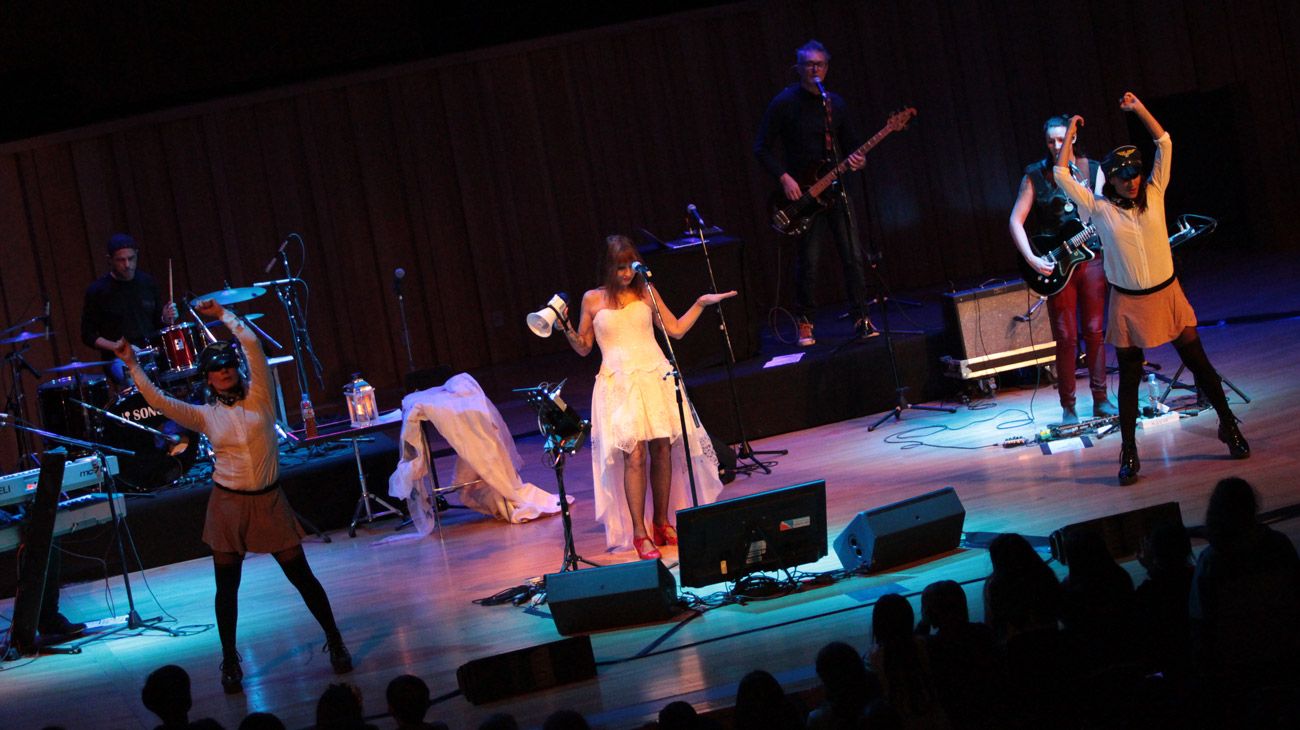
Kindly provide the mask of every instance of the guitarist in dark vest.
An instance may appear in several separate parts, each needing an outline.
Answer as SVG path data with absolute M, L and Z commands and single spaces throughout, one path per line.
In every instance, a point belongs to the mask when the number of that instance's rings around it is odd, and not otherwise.
M 786 199 L 797 202 L 803 194 L 805 185 L 817 179 L 819 168 L 832 166 L 839 162 L 835 150 L 856 150 L 861 142 L 851 124 L 847 107 L 842 97 L 828 92 L 831 134 L 827 134 L 827 106 L 823 100 L 821 84 L 827 72 L 830 56 L 821 42 L 810 40 L 796 51 L 796 68 L 800 81 L 785 88 L 773 98 L 765 111 L 753 149 L 758 161 L 779 182 Z M 864 264 L 860 247 L 854 237 L 846 207 L 836 191 L 826 194 L 833 200 L 825 210 L 815 215 L 797 243 L 796 264 L 796 313 L 799 323 L 799 346 L 815 345 L 811 318 L 815 310 L 814 292 L 818 260 L 828 237 L 833 238 L 841 256 L 845 285 L 850 303 L 850 313 L 855 321 L 855 337 L 866 338 L 879 334 L 868 319 Z M 859 171 L 865 164 L 865 154 L 856 151 L 847 158 L 850 170 Z
M 1055 360 L 1063 424 L 1077 423 L 1075 370 L 1081 329 L 1093 401 L 1093 416 L 1116 416 L 1117 408 L 1108 400 L 1104 338 L 1105 308 L 1107 285 L 1100 252 L 1084 251 L 1088 259 L 1073 265 L 1073 271 L 1062 272 L 1062 265 L 1044 257 L 1050 253 L 1035 247 L 1036 242 L 1058 243 L 1083 231 L 1083 222 L 1076 207 L 1053 180 L 1052 171 L 1058 153 L 1064 145 L 1069 117 L 1053 116 L 1043 126 L 1047 156 L 1026 167 L 1009 221 L 1009 228 L 1014 242 L 1030 271 L 1053 277 L 1060 289 L 1049 296 L 1047 302 L 1051 328 L 1056 345 Z M 1099 163 L 1076 155 L 1070 163 L 1070 171 L 1080 183 L 1099 194 L 1103 183 Z M 1035 289 L 1044 294 L 1055 286 L 1049 286 Z M 1064 272 L 1064 283 L 1058 280 Z

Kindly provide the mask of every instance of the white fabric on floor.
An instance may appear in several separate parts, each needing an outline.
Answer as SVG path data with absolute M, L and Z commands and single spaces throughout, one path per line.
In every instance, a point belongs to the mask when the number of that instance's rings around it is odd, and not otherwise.
M 389 494 L 407 501 L 415 525 L 420 534 L 427 535 L 434 529 L 431 461 L 420 423 L 430 422 L 457 453 L 452 481 L 441 481 L 442 486 L 483 480 L 458 491 L 459 499 L 469 508 L 504 521 L 520 523 L 559 511 L 558 497 L 522 480 L 517 470 L 523 463 L 501 414 L 470 374 L 462 373 L 449 379 L 444 385 L 410 394 L 402 401 L 403 423 L 400 441 L 400 460 L 389 480 Z

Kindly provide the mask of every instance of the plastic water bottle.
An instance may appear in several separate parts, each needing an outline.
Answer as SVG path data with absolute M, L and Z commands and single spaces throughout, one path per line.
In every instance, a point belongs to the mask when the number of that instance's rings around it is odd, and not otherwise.
M 1148 373 L 1147 378 L 1147 407 L 1149 410 L 1149 416 L 1153 417 L 1160 414 L 1161 411 L 1159 401 L 1158 390 L 1159 390 L 1157 378 L 1155 373 Z
M 307 397 L 304 397 L 300 405 L 301 413 L 304 423 L 305 434 L 307 438 L 314 438 L 318 435 L 316 417 L 312 403 Z

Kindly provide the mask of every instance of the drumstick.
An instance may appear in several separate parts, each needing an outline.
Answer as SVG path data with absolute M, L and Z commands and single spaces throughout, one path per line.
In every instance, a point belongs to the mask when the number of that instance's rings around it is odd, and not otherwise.
M 172 260 L 169 256 L 168 263 L 169 296 L 169 304 L 174 304 L 173 270 L 172 269 Z

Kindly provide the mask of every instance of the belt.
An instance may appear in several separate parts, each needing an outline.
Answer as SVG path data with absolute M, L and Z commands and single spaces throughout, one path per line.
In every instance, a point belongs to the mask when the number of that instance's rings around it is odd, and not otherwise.
M 229 493 L 247 496 L 254 496 L 268 493 L 280 487 L 280 481 L 278 480 L 271 484 L 262 488 L 255 490 L 240 490 L 229 488 L 214 481 L 213 485 L 217 488 Z
M 1166 280 L 1152 287 L 1138 290 L 1127 289 L 1114 284 L 1110 284 L 1113 288 L 1121 293 L 1132 296 L 1144 296 L 1156 293 L 1164 289 L 1174 282 L 1177 279 L 1176 274 L 1170 277 Z

